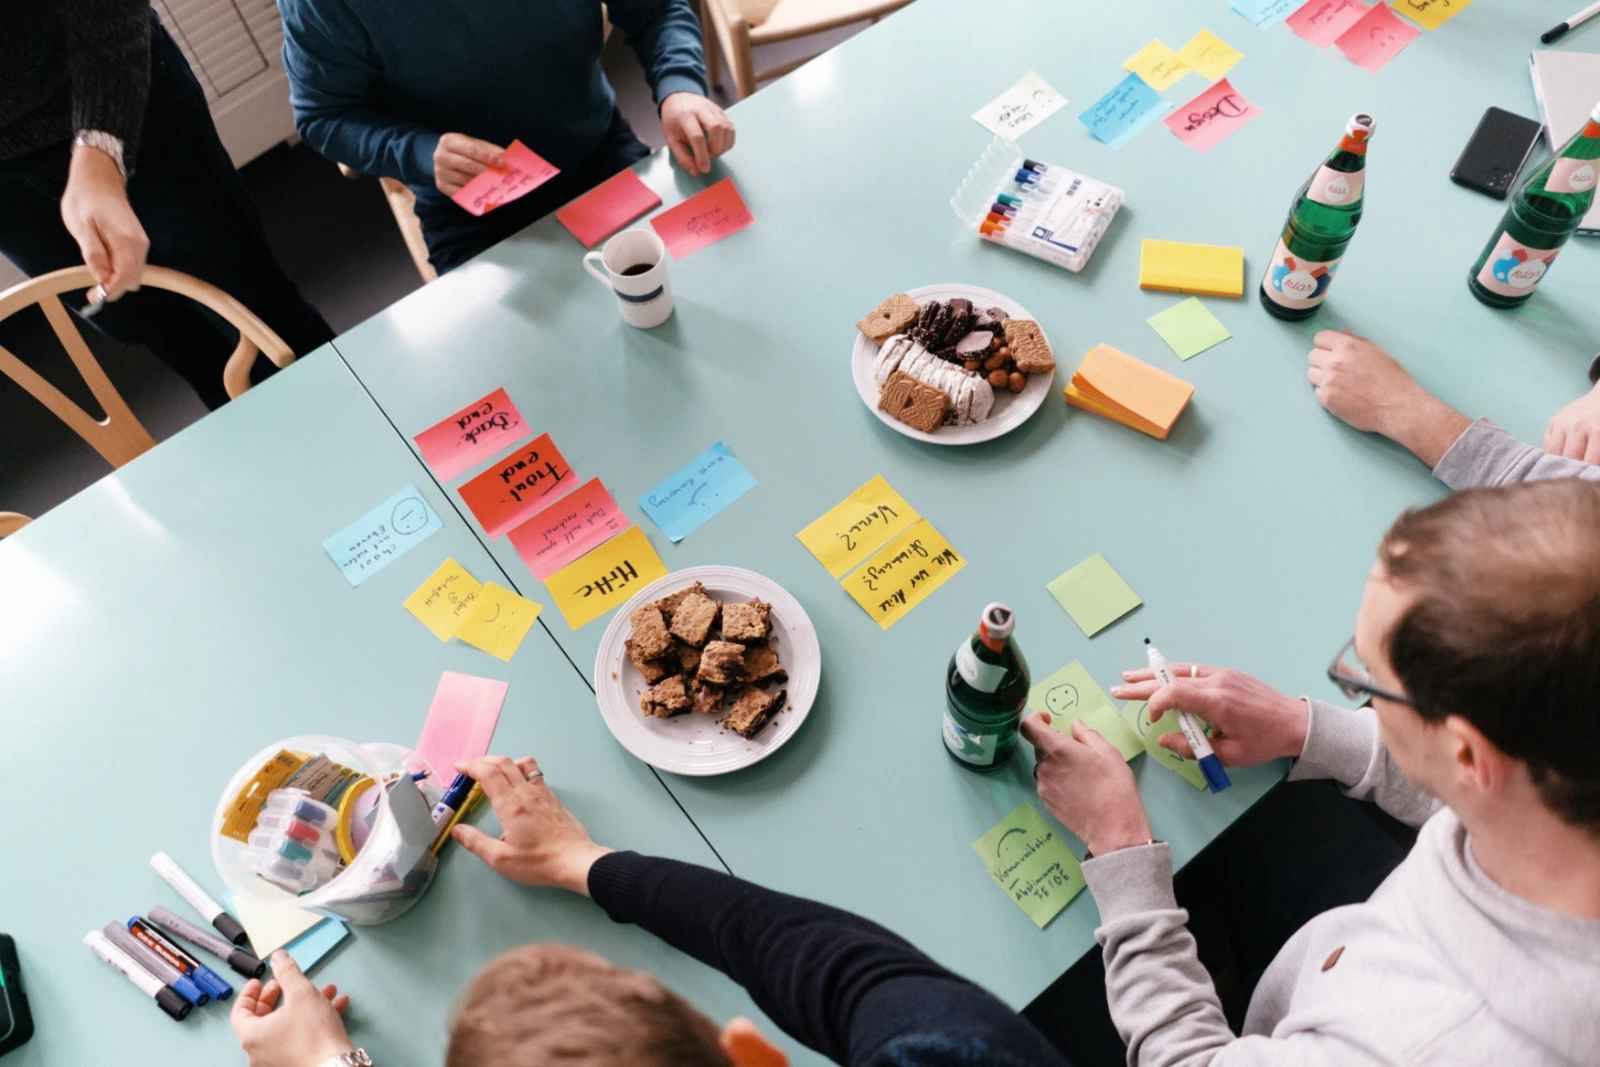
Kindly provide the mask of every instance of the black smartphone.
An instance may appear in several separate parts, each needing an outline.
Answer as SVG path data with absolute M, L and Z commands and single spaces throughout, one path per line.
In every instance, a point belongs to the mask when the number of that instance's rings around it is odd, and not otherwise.
M 20 967 L 13 940 L 9 935 L 0 934 L 0 1057 L 26 1043 L 33 1036 L 34 1028 L 22 982 Z
M 1450 174 L 1453 181 L 1498 199 L 1505 199 L 1512 188 L 1519 173 L 1527 161 L 1542 131 L 1541 123 L 1491 106 L 1485 113 Z

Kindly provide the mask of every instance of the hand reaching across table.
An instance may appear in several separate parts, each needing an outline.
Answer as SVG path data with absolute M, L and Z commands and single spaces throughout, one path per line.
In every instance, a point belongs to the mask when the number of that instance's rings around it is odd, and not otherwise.
M 664 136 L 674 158 L 688 173 L 698 176 L 709 172 L 710 160 L 722 155 L 734 146 L 735 128 L 727 114 L 708 98 L 692 92 L 677 92 L 669 95 L 661 102 L 660 115 Z
M 589 896 L 588 874 L 595 861 L 615 850 L 597 845 L 579 821 L 564 806 L 547 785 L 536 761 L 530 757 L 514 761 L 502 755 L 457 764 L 456 769 L 478 781 L 500 822 L 503 834 L 497 839 L 463 822 L 451 831 L 455 840 L 496 872 L 524 885 L 558 887 Z
M 1566 406 L 1550 420 L 1543 437 L 1543 448 L 1548 453 L 1600 465 L 1600 384 L 1589 392 Z
M 230 1022 L 251 1067 L 317 1067 L 336 1056 L 354 1050 L 341 1017 L 350 1004 L 349 996 L 339 994 L 336 986 L 330 984 L 318 989 L 302 972 L 287 952 L 280 950 L 271 955 L 273 978 L 264 984 L 258 978 L 247 981 L 230 1011 Z

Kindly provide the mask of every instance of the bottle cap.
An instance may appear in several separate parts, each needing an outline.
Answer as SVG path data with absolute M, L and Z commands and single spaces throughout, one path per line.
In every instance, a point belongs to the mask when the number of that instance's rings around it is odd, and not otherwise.
M 1362 113 L 1357 113 L 1352 115 L 1347 126 L 1346 135 L 1361 140 L 1369 139 L 1375 131 L 1375 119 L 1370 114 Z
M 1009 606 L 998 602 L 986 606 L 981 616 L 980 627 L 985 637 L 1001 640 L 1010 636 L 1014 631 L 1014 613 Z

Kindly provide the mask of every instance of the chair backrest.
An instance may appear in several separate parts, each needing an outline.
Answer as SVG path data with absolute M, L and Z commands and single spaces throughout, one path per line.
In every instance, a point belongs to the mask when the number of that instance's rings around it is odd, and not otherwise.
M 30 519 L 26 516 L 13 512 L 0 511 L 0 537 L 8 536 L 30 523 Z
M 0 345 L 0 370 L 27 390 L 115 466 L 121 466 L 154 446 L 154 441 L 107 378 L 59 297 L 62 293 L 89 288 L 96 284 L 87 266 L 80 266 L 43 274 L 0 293 L 0 321 L 29 306 L 38 305 L 107 417 L 97 420 L 4 347 Z M 250 389 L 250 371 L 257 354 L 263 354 L 281 369 L 294 360 L 293 351 L 261 320 L 227 293 L 201 280 L 169 268 L 146 266 L 141 277 L 141 285 L 172 291 L 202 304 L 239 330 L 240 341 L 223 368 L 224 388 L 232 399 Z

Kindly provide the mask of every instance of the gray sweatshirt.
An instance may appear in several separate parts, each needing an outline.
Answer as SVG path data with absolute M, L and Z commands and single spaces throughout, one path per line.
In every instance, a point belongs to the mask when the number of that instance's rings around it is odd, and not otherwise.
M 1287 942 L 1256 986 L 1241 1037 L 1232 1034 L 1173 893 L 1171 853 L 1165 843 L 1125 849 L 1085 861 L 1082 868 L 1102 916 L 1096 939 L 1103 945 L 1110 1012 L 1135 1067 L 1270 1065 L 1600 1065 L 1600 921 L 1565 916 L 1533 905 L 1501 889 L 1475 864 L 1460 820 L 1407 780 L 1379 741 L 1375 714 L 1369 708 L 1350 711 L 1310 699 L 1308 742 L 1289 779 L 1333 778 L 1352 797 L 1371 800 L 1420 832 L 1415 848 L 1366 903 L 1333 909 L 1310 921 Z M 1568 475 L 1600 481 L 1600 468 L 1531 449 L 1486 419 L 1474 423 L 1442 458 L 1434 474 L 1456 489 Z

